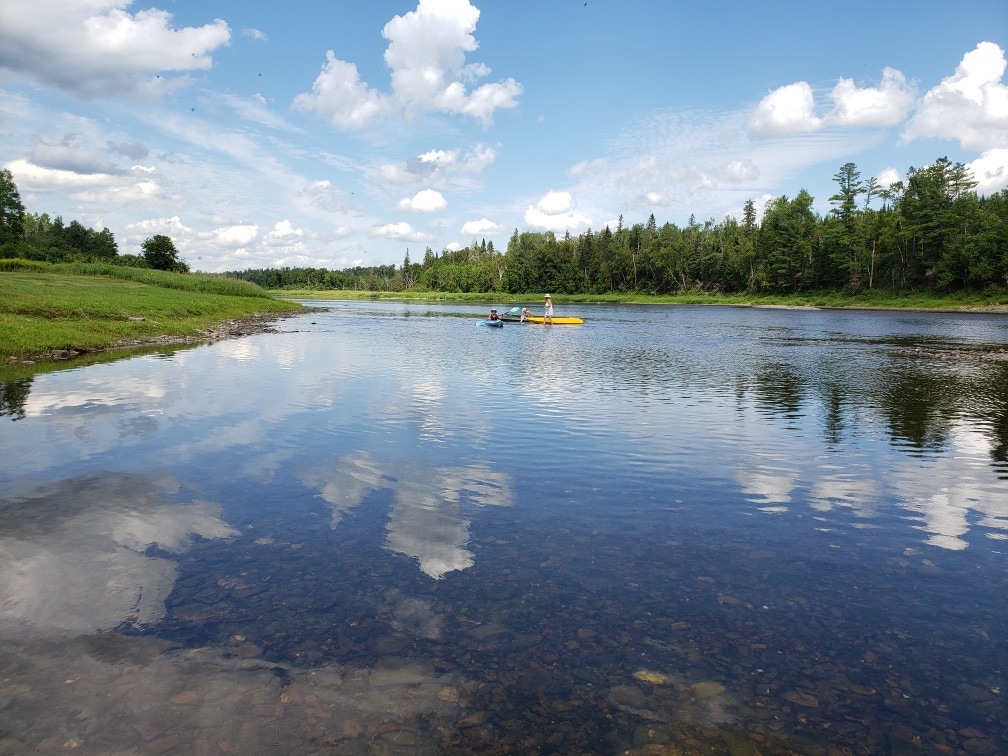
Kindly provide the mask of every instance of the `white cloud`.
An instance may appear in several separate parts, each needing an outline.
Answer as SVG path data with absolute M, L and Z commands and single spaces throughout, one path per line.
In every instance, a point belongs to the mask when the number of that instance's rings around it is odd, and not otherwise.
M 313 85 L 312 94 L 299 94 L 293 101 L 293 109 L 327 115 L 334 126 L 344 129 L 364 128 L 389 110 L 389 97 L 372 89 L 362 82 L 356 65 L 336 58 L 332 50 L 326 53 L 327 63 Z
M 268 40 L 267 35 L 259 29 L 252 27 L 248 27 L 241 30 L 242 35 L 250 39 L 264 42 Z
M 43 140 L 36 144 L 30 154 L 30 160 L 40 167 L 71 171 L 80 174 L 112 174 L 117 172 L 117 168 L 106 152 L 82 145 L 75 135 L 70 135 L 57 142 Z
M 143 220 L 126 226 L 122 235 L 117 234 L 121 251 L 134 247 L 139 248 L 142 241 L 154 235 L 162 234 L 170 237 L 180 251 L 196 238 L 194 230 L 184 224 L 178 216 L 173 216 L 169 218 L 156 218 Z
M 266 240 L 286 239 L 293 237 L 301 237 L 304 233 L 302 229 L 294 227 L 292 223 L 288 220 L 283 220 L 276 223 L 273 230 L 266 235 Z
M 569 192 L 551 191 L 544 196 L 535 206 L 529 206 L 524 213 L 525 223 L 532 228 L 545 231 L 564 232 L 569 231 L 573 233 L 580 232 L 588 229 L 591 225 L 590 219 L 585 215 L 575 212 L 575 204 Z
M 411 212 L 434 212 L 441 211 L 447 208 L 447 203 L 441 193 L 434 190 L 427 189 L 419 192 L 411 198 L 405 198 L 398 203 L 398 209 Z
M 9 162 L 6 167 L 10 170 L 20 191 L 27 192 L 63 191 L 106 186 L 118 182 L 118 178 L 110 174 L 96 173 L 81 173 L 60 168 L 47 168 L 22 159 Z
M 716 170 L 717 178 L 724 182 L 731 183 L 744 183 L 753 181 L 759 178 L 760 172 L 758 168 L 750 158 L 731 160 Z
M 893 184 L 904 180 L 902 175 L 895 167 L 887 167 L 880 172 L 875 178 L 880 187 L 887 189 Z
M 259 94 L 252 95 L 247 97 L 241 97 L 231 94 L 221 94 L 212 96 L 203 95 L 200 102 L 212 105 L 220 104 L 234 111 L 238 116 L 244 120 L 271 128 L 288 131 L 296 131 L 297 127 L 278 115 L 270 108 L 266 98 Z
M 803 81 L 787 85 L 774 90 L 763 98 L 752 115 L 749 126 L 752 133 L 757 136 L 768 137 L 784 136 L 809 132 L 818 130 L 822 125 L 822 120 L 816 115 L 813 91 L 808 83 Z
M 149 154 L 149 148 L 145 145 L 139 142 L 134 142 L 130 143 L 126 142 L 108 141 L 107 146 L 111 151 L 129 158 L 136 160 L 147 158 Z
M 188 84 L 188 78 L 163 75 L 172 72 L 182 73 L 208 69 L 212 64 L 211 52 L 230 41 L 230 28 L 220 19 L 200 27 L 173 28 L 171 13 L 154 8 L 130 14 L 123 10 L 131 0 L 89 0 L 85 2 L 66 2 L 62 0 L 5 0 L 0 6 L 0 68 L 83 97 L 121 96 L 126 97 L 156 96 Z
M 215 229 L 212 233 L 212 241 L 215 246 L 229 248 L 237 248 L 247 246 L 259 238 L 259 229 L 257 225 L 252 224 L 250 225 L 235 225 L 227 226 Z
M 570 192 L 549 191 L 537 204 L 538 209 L 547 214 L 558 214 L 563 213 L 569 210 L 573 207 L 573 201 Z
M 109 186 L 93 191 L 81 191 L 75 192 L 70 196 L 76 200 L 94 205 L 119 207 L 127 205 L 154 204 L 160 197 L 160 186 L 156 181 L 146 180 L 127 185 L 117 186 Z
M 301 191 L 301 195 L 306 196 L 308 205 L 333 213 L 344 211 L 341 197 L 342 192 L 328 180 L 312 181 Z
M 800 81 L 775 89 L 763 98 L 752 114 L 749 123 L 750 132 L 757 137 L 778 137 L 804 134 L 817 131 L 827 125 L 854 127 L 886 127 L 901 123 L 914 105 L 915 91 L 900 70 L 888 67 L 883 70 L 881 83 L 875 87 L 858 87 L 852 79 L 841 77 L 827 96 L 833 103 L 833 109 L 825 119 L 817 114 L 814 91 L 808 82 Z
M 977 182 L 976 190 L 978 194 L 988 196 L 1008 187 L 1008 148 L 999 148 L 984 153 L 978 158 L 967 165 Z
M 333 51 L 328 51 L 326 64 L 314 83 L 311 92 L 298 95 L 293 102 L 295 109 L 326 115 L 336 127 L 344 129 L 364 128 L 385 115 L 442 112 L 469 116 L 488 126 L 496 110 L 514 108 L 522 91 L 521 85 L 510 78 L 503 82 L 485 84 L 471 91 L 466 85 L 489 74 L 489 68 L 481 64 L 465 64 L 466 53 L 475 51 L 478 46 L 472 34 L 481 12 L 466 0 L 420 0 L 416 10 L 393 18 L 384 27 L 382 34 L 389 42 L 384 58 L 390 70 L 391 93 L 380 92 L 361 81 L 356 64 L 337 59 Z
M 493 148 L 479 144 L 464 154 L 463 158 L 460 164 L 460 170 L 465 173 L 470 174 L 476 174 L 480 173 L 488 166 L 494 162 L 496 158 L 496 154 Z
M 879 87 L 858 88 L 852 79 L 841 78 L 828 97 L 834 101 L 834 108 L 829 120 L 841 125 L 871 127 L 893 126 L 901 122 L 914 105 L 915 95 L 913 88 L 908 84 L 902 72 L 888 67 L 883 70 L 883 80 Z
M 964 149 L 986 150 L 1008 147 L 1008 87 L 1002 81 L 1006 67 L 1005 53 L 998 45 L 991 42 L 982 42 L 973 50 L 965 54 L 955 73 L 927 92 L 903 134 L 903 140 L 907 142 L 926 137 L 956 139 Z
M 579 162 L 569 169 L 568 175 L 578 179 L 602 172 L 609 168 L 609 160 L 605 157 L 592 160 Z
M 388 224 L 377 227 L 372 230 L 370 235 L 374 238 L 383 238 L 395 240 L 421 242 L 425 242 L 434 240 L 431 236 L 420 231 L 414 230 L 409 223 L 403 222 Z
M 467 236 L 499 236 L 504 234 L 508 231 L 504 227 L 486 218 L 483 218 L 478 220 L 468 221 L 461 228 L 459 232 Z
M 381 165 L 377 172 L 381 182 L 397 185 L 414 185 L 421 183 L 440 185 L 480 173 L 496 159 L 495 149 L 478 143 L 468 151 L 456 150 L 432 150 L 408 159 L 402 163 Z

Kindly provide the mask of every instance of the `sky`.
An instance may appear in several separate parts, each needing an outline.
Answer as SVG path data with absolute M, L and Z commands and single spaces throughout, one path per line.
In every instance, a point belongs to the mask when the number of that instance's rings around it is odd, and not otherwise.
M 114 231 L 121 254 L 139 254 L 144 240 L 165 233 L 192 269 L 209 272 L 290 266 L 338 269 L 421 261 L 428 248 L 438 253 L 485 240 L 503 252 L 514 231 L 551 231 L 559 237 L 655 220 L 659 225 L 739 217 L 748 199 L 759 212 L 771 198 L 809 191 L 822 215 L 839 187 L 833 177 L 846 162 L 884 187 L 943 156 L 970 167 L 982 196 L 1008 188 L 1008 2 L 1004 0 L 815 3 L 658 0 L 299 0 L 283 4 L 258 0 L 4 0 L 0 5 L 0 166 L 10 170 L 27 210 Z

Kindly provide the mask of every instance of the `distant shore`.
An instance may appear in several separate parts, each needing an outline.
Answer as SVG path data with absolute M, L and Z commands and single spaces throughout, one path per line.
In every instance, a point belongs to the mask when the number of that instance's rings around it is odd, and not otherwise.
M 904 294 L 881 291 L 871 291 L 852 294 L 829 292 L 787 295 L 690 293 L 673 296 L 669 295 L 655 296 L 636 293 L 610 294 L 568 294 L 553 292 L 553 301 L 558 304 L 695 305 L 711 305 L 753 307 L 773 307 L 799 309 L 863 309 L 952 312 L 1008 313 L 1008 293 L 941 295 L 917 292 Z M 436 302 L 485 303 L 531 306 L 542 302 L 543 293 L 516 294 L 487 292 L 388 291 L 284 289 L 270 290 L 270 294 L 283 299 L 328 301 L 349 300 L 426 301 Z

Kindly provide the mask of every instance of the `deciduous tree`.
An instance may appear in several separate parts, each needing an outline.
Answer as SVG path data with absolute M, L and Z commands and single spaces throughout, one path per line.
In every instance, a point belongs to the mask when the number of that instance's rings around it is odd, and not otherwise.
M 158 234 L 142 243 L 143 256 L 147 264 L 154 269 L 181 272 L 188 272 L 188 266 L 179 259 L 177 250 L 171 238 L 165 235 Z

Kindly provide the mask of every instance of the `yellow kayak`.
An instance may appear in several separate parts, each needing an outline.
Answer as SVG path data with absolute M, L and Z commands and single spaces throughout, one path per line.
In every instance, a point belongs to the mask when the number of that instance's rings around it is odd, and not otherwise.
M 583 319 L 575 317 L 565 317 L 555 316 L 551 319 L 553 325 L 580 325 L 584 323 Z M 545 320 L 543 316 L 536 316 L 534 315 L 526 317 L 525 322 L 536 324 L 545 324 Z

